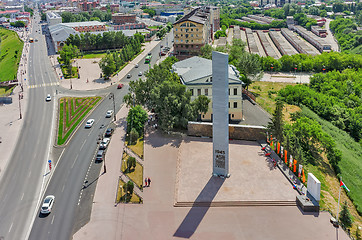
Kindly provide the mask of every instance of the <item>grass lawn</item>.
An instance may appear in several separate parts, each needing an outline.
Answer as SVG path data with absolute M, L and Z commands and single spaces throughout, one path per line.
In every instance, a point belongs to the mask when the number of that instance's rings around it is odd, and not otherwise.
M 267 82 L 265 82 L 257 81 L 252 83 L 249 87 L 249 91 L 253 93 L 256 97 L 256 102 L 265 110 L 272 115 L 275 108 L 275 104 L 278 91 L 284 88 L 288 85 L 296 85 L 292 83 Z M 290 105 L 286 104 L 283 112 L 284 114 L 284 121 L 288 122 L 289 124 L 290 120 L 290 113 L 293 113 L 301 110 L 300 109 L 299 107 L 294 105 Z
M 13 90 L 15 87 L 15 86 L 13 87 L 0 87 L 0 96 L 4 95 L 5 96 L 11 95 L 10 94 Z
M 131 169 L 131 172 L 126 172 L 127 164 L 126 162 L 129 156 L 128 154 L 124 153 L 122 158 L 122 162 L 121 171 L 125 173 L 140 189 L 142 189 L 141 184 L 143 187 L 143 166 L 139 163 L 136 160 L 136 165 L 135 169 Z
M 106 52 L 102 52 L 98 53 L 87 53 L 82 56 L 79 57 L 79 59 L 87 59 L 98 58 L 102 58 L 106 56 Z
M 59 99 L 59 107 L 58 128 L 57 145 L 63 145 L 68 139 L 79 124 L 88 114 L 92 109 L 102 98 L 98 96 L 94 97 L 76 98 L 66 97 Z M 73 109 L 73 112 L 68 106 L 69 103 L 74 103 L 74 101 L 77 103 L 82 102 L 78 106 L 76 103 L 77 109 Z
M 2 28 L 0 28 L 0 35 L 1 39 L 0 46 L 0 82 L 5 81 L 13 80 L 17 78 L 17 73 L 18 67 L 22 53 L 23 46 L 23 42 L 19 38 L 16 32 Z
M 337 148 L 342 151 L 342 159 L 339 165 L 344 182 L 350 190 L 349 194 L 349 198 L 344 190 L 341 191 L 341 203 L 347 201 L 349 210 L 353 217 L 354 223 L 351 231 L 354 235 L 356 228 L 356 223 L 362 227 L 362 218 L 357 211 L 362 212 L 362 180 L 361 176 L 362 168 L 362 151 L 360 145 L 351 138 L 349 134 L 339 129 L 329 122 L 321 118 L 316 114 L 307 108 L 290 105 L 285 105 L 284 112 L 284 120 L 290 123 L 290 113 L 294 112 L 301 111 L 308 117 L 317 121 L 325 132 L 329 134 L 335 140 Z M 323 161 L 319 162 L 314 165 L 308 163 L 304 165 L 306 172 L 306 178 L 308 171 L 312 173 L 321 181 L 321 198 L 320 202 L 321 210 L 327 210 L 336 215 L 339 190 L 339 182 L 333 170 L 325 156 L 322 156 Z M 275 101 L 278 91 L 288 85 L 295 85 L 291 83 L 256 82 L 249 86 L 249 91 L 255 95 L 257 103 L 272 115 L 275 106 Z
M 127 147 L 133 151 L 135 153 L 141 158 L 143 159 L 144 149 L 144 138 L 142 137 L 138 139 L 136 144 L 134 145 L 129 145 L 129 143 L 130 142 L 126 141 Z
M 126 197 L 123 191 L 123 188 L 122 188 L 125 183 L 120 179 L 119 180 L 117 192 L 116 201 L 118 203 L 125 202 L 127 196 Z M 133 192 L 131 199 L 127 202 L 136 203 L 141 203 L 142 201 L 142 200 L 138 195 Z
M 307 116 L 319 122 L 323 130 L 331 136 L 335 141 L 337 147 L 342 153 L 342 158 L 339 164 L 343 181 L 351 191 L 348 194 L 351 200 L 347 197 L 345 190 L 341 190 L 341 202 L 348 201 L 349 210 L 354 218 L 354 221 L 358 222 L 359 226 L 362 226 L 362 218 L 358 213 L 351 201 L 352 200 L 357 207 L 359 212 L 362 212 L 362 180 L 361 176 L 362 168 L 362 151 L 359 143 L 353 140 L 349 134 L 341 130 L 329 122 L 323 119 L 306 107 L 302 107 L 302 112 Z M 322 199 L 323 201 L 321 205 L 322 209 L 326 209 L 336 214 L 337 205 L 339 190 L 339 184 L 337 178 L 328 163 L 324 162 L 316 166 L 307 165 L 307 170 L 315 175 L 322 183 Z
M 72 67 L 72 76 L 69 75 L 68 70 L 63 64 L 61 67 L 61 68 L 63 75 L 65 79 L 73 78 L 77 78 L 78 74 L 77 76 L 77 67 L 73 66 Z

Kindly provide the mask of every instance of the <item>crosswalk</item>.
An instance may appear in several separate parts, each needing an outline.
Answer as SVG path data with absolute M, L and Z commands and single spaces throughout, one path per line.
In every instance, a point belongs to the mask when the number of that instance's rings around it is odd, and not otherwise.
M 54 82 L 50 83 L 45 83 L 41 84 L 29 85 L 28 87 L 29 89 L 34 88 L 46 87 L 49 86 L 60 85 L 60 83 L 58 82 Z

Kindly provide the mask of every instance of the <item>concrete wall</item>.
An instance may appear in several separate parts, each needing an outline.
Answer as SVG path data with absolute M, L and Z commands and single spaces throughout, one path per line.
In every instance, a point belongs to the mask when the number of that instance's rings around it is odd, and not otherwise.
M 229 124 L 229 139 L 248 140 L 254 141 L 259 140 L 265 140 L 266 138 L 266 128 L 262 126 L 241 125 Z M 212 137 L 212 123 L 198 122 L 189 122 L 188 125 L 188 135 L 193 136 L 199 136 Z

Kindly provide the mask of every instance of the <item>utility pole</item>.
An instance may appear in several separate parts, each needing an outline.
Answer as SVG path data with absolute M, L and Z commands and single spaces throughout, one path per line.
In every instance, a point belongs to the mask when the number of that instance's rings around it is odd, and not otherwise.
M 19 119 L 22 119 L 21 106 L 21 101 L 20 103 L 21 99 L 21 96 L 19 92 L 19 109 L 20 115 Z

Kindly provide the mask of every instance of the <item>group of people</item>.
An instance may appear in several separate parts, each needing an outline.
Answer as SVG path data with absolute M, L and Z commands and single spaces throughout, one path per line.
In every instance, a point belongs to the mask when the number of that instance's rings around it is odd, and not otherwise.
M 150 187 L 151 181 L 152 180 L 148 177 L 149 178 L 145 178 L 144 182 L 145 180 L 145 183 L 144 187 Z

